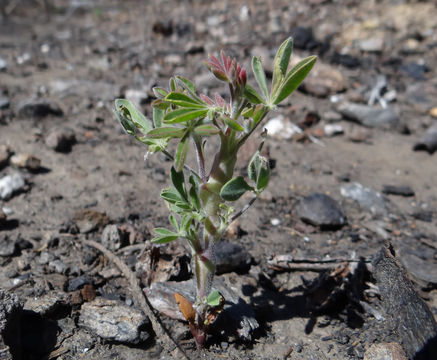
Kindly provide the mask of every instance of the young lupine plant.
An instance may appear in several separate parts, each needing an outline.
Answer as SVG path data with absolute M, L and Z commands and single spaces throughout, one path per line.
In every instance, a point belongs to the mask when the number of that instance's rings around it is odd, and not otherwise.
M 168 89 L 157 87 L 153 89 L 156 99 L 153 103 L 153 122 L 148 119 L 127 100 L 118 98 L 115 102 L 115 114 L 125 131 L 147 146 L 150 153 L 162 152 L 174 162 L 170 172 L 171 186 L 162 190 L 161 196 L 168 205 L 170 229 L 159 227 L 155 229 L 156 237 L 152 239 L 152 243 L 163 244 L 182 239 L 186 241 L 191 251 L 197 293 L 195 304 L 191 303 L 180 294 L 175 294 L 176 302 L 189 324 L 191 332 L 201 347 L 205 342 L 208 328 L 222 308 L 224 303 L 222 295 L 216 291 L 211 291 L 216 265 L 215 246 L 231 222 L 245 211 L 268 185 L 270 173 L 269 163 L 260 153 L 262 142 L 248 165 L 247 178 L 233 175 L 238 153 L 242 146 L 260 125 L 267 114 L 296 89 L 310 71 L 316 61 L 316 56 L 306 57 L 288 71 L 294 41 L 290 38 L 281 44 L 275 56 L 271 88 L 269 92 L 265 73 L 259 57 L 252 57 L 252 71 L 259 90 L 247 84 L 247 73 L 238 62 L 221 52 L 219 57 L 210 56 L 205 65 L 218 80 L 227 84 L 229 96 L 226 100 L 217 94 L 211 97 L 197 92 L 193 83 L 183 77 L 175 76 L 170 79 Z M 219 145 L 208 169 L 205 157 L 205 143 L 215 136 Z M 239 211 L 235 211 L 231 204 L 250 191 L 254 197 Z M 194 149 L 197 166 L 195 170 L 185 162 L 191 145 Z M 168 146 L 171 141 L 177 142 L 176 150 L 171 152 Z

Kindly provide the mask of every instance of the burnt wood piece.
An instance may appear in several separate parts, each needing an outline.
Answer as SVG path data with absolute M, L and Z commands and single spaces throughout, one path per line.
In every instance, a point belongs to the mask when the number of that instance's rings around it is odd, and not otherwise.
M 396 332 L 409 359 L 419 360 L 420 359 L 432 359 L 437 353 L 437 325 L 431 312 L 427 305 L 420 297 L 413 286 L 401 264 L 395 259 L 393 248 L 389 245 L 385 245 L 377 255 L 374 261 L 374 275 L 377 281 L 380 291 L 383 306 L 388 318 L 390 324 Z

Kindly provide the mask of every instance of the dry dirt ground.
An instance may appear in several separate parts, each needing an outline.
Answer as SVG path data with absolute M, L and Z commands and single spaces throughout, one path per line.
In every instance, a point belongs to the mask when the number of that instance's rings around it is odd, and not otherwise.
M 9 159 L 0 164 L 0 179 L 18 172 L 25 182 L 10 198 L 0 199 L 0 209 L 7 220 L 0 220 L 0 289 L 17 295 L 22 303 L 39 298 L 50 311 L 30 305 L 22 320 L 21 359 L 124 359 L 171 358 L 171 354 L 157 344 L 153 336 L 134 344 L 100 336 L 80 322 L 82 307 L 96 295 L 135 308 L 126 280 L 98 251 L 82 245 L 82 238 L 100 241 L 105 224 L 112 223 L 130 236 L 126 246 L 150 242 L 152 226 L 167 226 L 167 211 L 158 194 L 167 181 L 171 163 L 156 155 L 144 161 L 145 148 L 125 135 L 111 112 L 115 97 L 130 96 L 149 116 L 153 85 L 165 86 L 170 76 L 177 73 L 193 80 L 205 94 L 224 90 L 206 71 L 202 60 L 222 49 L 241 60 L 249 71 L 251 55 L 261 55 L 269 70 L 277 46 L 289 35 L 295 36 L 295 56 L 320 55 L 311 84 L 301 88 L 270 117 L 299 125 L 305 132 L 284 138 L 279 134 L 267 140 L 271 162 L 275 164 L 267 193 L 240 219 L 236 230 L 227 234 L 228 240 L 242 245 L 252 258 L 250 268 L 221 275 L 252 308 L 260 326 L 249 342 L 217 335 L 210 339 L 206 350 L 198 353 L 183 323 L 162 317 L 191 358 L 258 359 L 361 359 L 373 342 L 402 342 L 385 317 L 377 295 L 369 295 L 376 284 L 370 270 L 355 278 L 356 286 L 339 283 L 340 297 L 310 293 L 307 283 L 322 276 L 316 271 L 280 271 L 267 263 L 276 255 L 288 254 L 305 259 L 343 258 L 371 260 L 388 240 L 435 317 L 437 313 L 437 169 L 432 151 L 413 151 L 413 147 L 437 120 L 437 9 L 433 1 L 237 1 L 151 1 L 3 0 L 0 21 L 0 144 Z M 338 108 L 343 102 L 367 105 L 371 91 L 383 74 L 387 84 L 378 94 L 396 114 L 396 124 L 366 127 L 343 116 Z M 347 225 L 334 229 L 304 223 L 294 209 L 297 202 L 314 193 L 324 193 L 336 200 L 347 218 Z M 410 196 L 383 194 L 383 211 L 376 211 L 342 195 L 341 187 L 355 182 L 381 194 L 384 185 L 407 186 L 415 193 Z M 139 246 L 130 252 L 117 252 L 133 270 L 143 252 Z M 163 270 L 169 280 L 185 280 L 191 277 L 189 270 Z M 39 159 L 41 164 L 33 167 L 12 157 L 27 153 Z M 184 255 L 179 248 L 167 254 L 165 247 L 160 251 L 176 261 Z M 330 137 L 325 125 L 341 126 L 342 134 Z M 244 154 L 241 169 L 251 154 Z M 83 285 L 87 285 L 91 295 L 84 294 Z

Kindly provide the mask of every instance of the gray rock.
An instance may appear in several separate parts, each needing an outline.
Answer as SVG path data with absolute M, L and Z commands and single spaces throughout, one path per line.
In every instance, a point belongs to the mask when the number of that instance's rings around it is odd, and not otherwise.
M 8 234 L 1 234 L 0 232 L 0 257 L 7 257 L 15 255 L 17 253 L 18 249 L 16 240 L 11 238 Z
M 247 271 L 250 266 L 251 260 L 251 255 L 246 251 L 244 247 L 238 244 L 230 242 L 225 241 L 221 241 L 216 244 L 215 250 L 216 258 L 216 273 L 219 274 L 235 271 Z
M 340 103 L 337 109 L 345 118 L 356 122 L 364 126 L 369 127 L 387 127 L 391 128 L 399 126 L 400 122 L 399 116 L 390 108 L 378 108 L 362 104 L 358 104 L 346 102 L 342 102 L 344 103 Z
M 58 152 L 66 153 L 71 151 L 72 147 L 76 142 L 76 139 L 74 131 L 72 129 L 64 127 L 65 128 L 54 128 L 50 130 L 45 139 L 45 144 L 50 148 Z
M 418 151 L 423 150 L 427 151 L 429 154 L 433 154 L 437 149 L 437 124 L 433 124 L 435 125 L 430 126 L 425 133 L 415 144 L 413 148 L 414 151 Z
M 20 318 L 22 310 L 22 305 L 15 294 L 7 293 L 0 289 L 0 360 L 9 360 L 15 358 L 21 358 L 21 354 L 18 346 L 20 335 Z M 8 345 L 5 344 L 6 341 L 14 350 L 10 349 Z
M 18 115 L 23 118 L 31 118 L 35 117 L 40 118 L 48 116 L 48 115 L 61 116 L 63 115 L 63 111 L 59 107 L 59 106 L 47 100 L 43 99 L 27 99 L 20 102 L 17 107 L 18 111 Z
M 15 167 L 29 169 L 27 170 L 34 171 L 34 172 L 39 170 L 41 165 L 41 160 L 35 156 L 31 154 L 23 153 L 19 154 L 17 154 L 13 155 L 10 159 L 10 164 Z
M 48 265 L 50 269 L 51 269 L 60 274 L 64 274 L 68 271 L 69 267 L 69 266 L 59 259 L 55 259 L 57 260 L 50 261 Z
M 149 320 L 140 310 L 130 307 L 119 301 L 115 300 L 109 300 L 102 298 L 97 298 L 93 301 L 82 305 L 79 321 L 79 325 L 90 330 L 103 339 L 108 341 L 112 341 L 130 344 L 137 344 L 146 341 L 150 336 L 146 329 L 149 324 Z
M 338 202 L 325 194 L 315 193 L 299 200 L 294 210 L 295 215 L 299 217 L 303 221 L 322 228 L 339 228 L 346 224 L 346 218 Z
M 4 59 L 0 57 L 0 71 L 4 71 L 7 67 L 7 63 L 5 59 L 4 61 Z
M 358 41 L 358 46 L 361 51 L 368 52 L 382 52 L 384 48 L 384 39 L 382 38 L 370 38 L 366 39 L 362 39 Z
M 5 109 L 9 108 L 10 103 L 9 98 L 8 98 L 4 96 L 0 96 L 0 109 Z
M 92 232 L 108 224 L 110 220 L 106 214 L 94 210 L 88 209 L 84 209 L 86 210 L 79 211 L 73 216 L 72 222 L 76 224 L 81 234 L 82 233 L 87 233 Z
M 126 235 L 125 237 L 118 228 L 117 225 L 108 225 L 103 229 L 102 236 L 102 245 L 103 245 L 108 249 L 113 251 L 116 250 L 120 249 L 121 247 L 125 245 Z
M 358 202 L 361 207 L 369 211 L 376 216 L 383 216 L 387 215 L 388 211 L 385 199 L 379 192 L 377 192 L 358 183 L 351 183 L 349 184 L 345 184 L 341 186 L 341 194 L 343 197 L 350 198 Z
M 382 342 L 384 343 L 374 343 L 368 348 L 364 354 L 364 360 L 407 360 L 405 353 L 401 345 L 393 342 L 389 343 Z
M 5 200 L 9 199 L 16 193 L 25 189 L 25 179 L 20 173 L 16 173 L 11 175 L 7 175 L 0 179 L 0 199 Z
M 326 97 L 344 90 L 346 85 L 344 77 L 340 71 L 329 65 L 317 62 L 311 72 L 310 72 L 301 86 L 307 92 L 315 96 L 322 97 Z
M 250 341 L 253 333 L 259 326 L 254 313 L 251 307 L 223 282 L 220 278 L 216 277 L 213 284 L 212 290 L 218 290 L 226 300 L 223 312 L 220 314 L 213 325 L 221 334 L 231 338 L 235 337 L 241 340 L 246 340 Z M 152 306 L 158 311 L 174 319 L 185 320 L 176 303 L 174 297 L 174 293 L 178 293 L 182 295 L 192 303 L 195 301 L 195 288 L 194 281 L 190 280 L 181 282 L 158 282 L 154 283 L 148 288 L 144 289 Z
M 398 251 L 397 256 L 402 264 L 406 269 L 412 276 L 416 281 L 425 287 L 433 287 L 437 285 L 437 277 L 436 266 L 433 259 L 427 258 L 420 258 L 417 254 L 413 253 L 409 247 L 405 246 L 401 246 L 396 250 Z
M 55 313 L 57 311 L 61 308 L 66 306 L 65 297 L 64 293 L 52 293 L 37 297 L 31 297 L 27 298 L 23 308 L 25 310 L 32 311 L 41 315 L 42 316 Z

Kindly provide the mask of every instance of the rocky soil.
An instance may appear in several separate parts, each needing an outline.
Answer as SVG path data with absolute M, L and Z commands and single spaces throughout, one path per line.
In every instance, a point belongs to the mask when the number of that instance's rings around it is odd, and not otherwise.
M 117 267 L 85 240 L 97 240 L 134 270 L 146 294 L 172 336 L 190 358 L 218 359 L 431 359 L 436 350 L 437 284 L 437 165 L 437 8 L 434 1 L 394 0 L 225 1 L 209 2 L 191 0 L 152 1 L 6 0 L 0 7 L 0 359 L 172 359 L 176 350 L 157 341 L 149 319 L 142 312 L 125 277 Z M 153 86 L 165 86 L 173 73 L 192 79 L 204 94 L 224 93 L 222 86 L 207 73 L 202 60 L 222 49 L 241 60 L 249 71 L 251 55 L 261 56 L 270 76 L 275 50 L 287 36 L 294 36 L 294 60 L 313 54 L 319 55 L 317 64 L 298 91 L 266 121 L 268 153 L 273 170 L 268 190 L 229 230 L 218 251 L 219 271 L 215 285 L 229 301 L 213 328 L 205 350 L 198 351 L 171 297 L 175 289 L 191 297 L 191 263 L 183 243 L 156 248 L 150 243 L 152 227 L 168 225 L 166 209 L 158 194 L 167 182 L 171 163 L 156 155 L 144 160 L 145 148 L 124 133 L 112 113 L 113 99 L 126 96 L 150 116 Z M 257 144 L 249 144 L 238 162 L 242 172 Z

